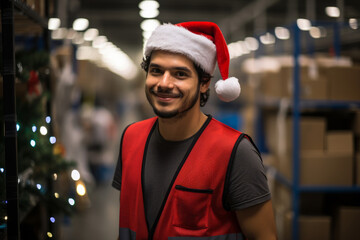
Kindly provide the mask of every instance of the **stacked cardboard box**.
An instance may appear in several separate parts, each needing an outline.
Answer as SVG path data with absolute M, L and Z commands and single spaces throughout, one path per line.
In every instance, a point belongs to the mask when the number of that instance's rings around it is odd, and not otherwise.
M 302 240 L 316 239 L 317 240 L 331 240 L 331 222 L 332 218 L 329 216 L 303 216 L 299 217 L 298 221 L 299 227 L 299 239 Z M 283 223 L 284 230 L 280 239 L 288 240 L 292 238 L 292 231 L 291 227 L 292 219 L 292 214 L 288 213 L 288 214 L 284 215 Z
M 360 66 L 348 67 L 335 66 L 329 67 L 318 66 L 314 67 L 310 66 L 304 66 L 299 69 L 300 89 L 300 95 L 301 99 L 312 100 L 329 100 L 352 101 L 360 101 L 360 80 L 358 77 L 360 74 Z M 275 72 L 264 72 L 261 76 L 261 81 L 260 90 L 263 95 L 267 97 L 286 98 L 291 98 L 293 93 L 293 87 L 294 71 L 292 67 L 281 67 L 279 71 Z
M 340 207 L 338 211 L 337 215 L 335 219 L 335 228 L 334 230 L 335 240 L 339 240 L 360 239 L 360 233 L 359 229 L 360 225 L 360 207 Z
M 326 119 L 321 117 L 302 117 L 300 120 L 299 136 L 300 135 L 300 164 L 299 168 L 300 176 L 300 184 L 314 186 L 353 186 L 354 172 L 354 144 L 353 133 L 350 131 L 326 131 Z M 277 157 L 276 167 L 284 176 L 291 180 L 292 176 L 293 163 L 292 158 L 292 138 L 293 136 L 292 121 L 291 117 L 286 119 L 286 124 L 275 124 L 280 119 L 274 118 L 267 123 L 267 142 L 271 152 L 275 153 Z M 276 127 L 285 128 L 279 131 Z M 278 150 L 280 145 L 282 150 Z

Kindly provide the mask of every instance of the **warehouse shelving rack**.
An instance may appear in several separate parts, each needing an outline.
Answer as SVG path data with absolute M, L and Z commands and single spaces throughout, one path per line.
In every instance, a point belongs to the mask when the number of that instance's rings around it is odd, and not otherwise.
M 293 122 L 293 134 L 292 143 L 293 149 L 291 157 L 293 165 L 292 170 L 293 174 L 291 179 L 289 179 L 284 176 L 274 167 L 269 167 L 275 174 L 275 180 L 291 190 L 292 200 L 291 204 L 292 216 L 292 240 L 299 240 L 299 225 L 298 221 L 300 212 L 299 208 L 300 204 L 300 197 L 301 193 L 360 193 L 360 186 L 308 186 L 300 184 L 300 124 L 301 114 L 305 109 L 342 110 L 360 108 L 360 101 L 346 101 L 324 100 L 305 100 L 300 98 L 300 67 L 299 58 L 303 48 L 305 47 L 301 44 L 301 31 L 295 22 L 287 28 L 290 28 L 293 35 L 292 52 L 294 63 L 294 67 L 292 75 L 293 85 L 293 93 L 292 98 L 290 101 L 290 106 Z M 347 25 L 339 22 L 319 22 L 315 25 L 321 25 L 333 27 L 333 45 L 336 58 L 340 56 L 340 48 L 341 44 L 340 33 L 340 28 Z M 266 150 L 266 145 L 264 142 L 264 137 L 263 129 L 261 125 L 262 117 L 261 110 L 259 110 L 257 124 L 256 134 L 259 141 L 260 149 Z M 257 104 L 260 108 L 269 107 L 279 109 L 281 100 L 279 99 L 258 99 Z
M 3 77 L 3 98 L 4 112 L 3 112 L 5 132 L 4 138 L 5 148 L 6 189 L 7 209 L 8 214 L 7 225 L 7 239 L 12 240 L 20 239 L 19 207 L 18 176 L 17 134 L 16 123 L 16 112 L 15 59 L 15 32 L 18 26 L 15 21 L 18 19 L 32 27 L 44 29 L 43 36 L 46 49 L 49 49 L 47 38 L 49 37 L 47 29 L 48 27 L 46 18 L 41 16 L 34 10 L 24 2 L 19 0 L 1 0 L 2 51 L 3 69 L 2 73 Z M 45 14 L 48 13 L 48 8 L 47 1 L 45 1 Z

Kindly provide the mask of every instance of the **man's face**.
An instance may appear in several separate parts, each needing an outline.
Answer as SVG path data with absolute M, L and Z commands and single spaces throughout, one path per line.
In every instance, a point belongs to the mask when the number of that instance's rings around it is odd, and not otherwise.
M 159 117 L 165 118 L 180 117 L 195 108 L 199 108 L 199 101 L 200 91 L 207 91 L 202 89 L 205 87 L 200 87 L 198 75 L 194 66 L 193 62 L 183 55 L 162 51 L 154 51 L 152 54 L 145 85 L 146 96 L 154 111 Z

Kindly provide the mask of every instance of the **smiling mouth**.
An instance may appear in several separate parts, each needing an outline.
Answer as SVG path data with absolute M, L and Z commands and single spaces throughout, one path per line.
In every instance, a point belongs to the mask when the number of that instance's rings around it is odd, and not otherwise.
M 151 93 L 157 97 L 161 99 L 167 99 L 180 98 L 181 96 L 181 94 L 177 94 L 164 92 L 160 92 L 152 90 L 151 89 Z

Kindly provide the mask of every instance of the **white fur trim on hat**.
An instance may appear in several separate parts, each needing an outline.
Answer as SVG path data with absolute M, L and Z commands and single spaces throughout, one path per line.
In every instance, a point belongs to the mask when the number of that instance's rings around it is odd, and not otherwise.
M 227 102 L 233 101 L 234 100 L 240 95 L 241 89 L 240 85 L 237 78 L 233 77 L 229 77 L 231 78 L 224 80 L 221 79 L 216 82 L 215 86 L 215 90 L 220 100 Z
M 144 56 L 149 56 L 153 50 L 163 50 L 171 52 L 183 54 L 193 61 L 209 74 L 213 74 L 215 68 L 216 60 L 216 47 L 214 43 L 206 37 L 196 34 L 195 34 L 180 26 L 176 26 L 171 24 L 163 24 L 156 28 L 147 42 L 145 48 Z

